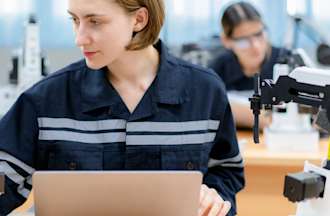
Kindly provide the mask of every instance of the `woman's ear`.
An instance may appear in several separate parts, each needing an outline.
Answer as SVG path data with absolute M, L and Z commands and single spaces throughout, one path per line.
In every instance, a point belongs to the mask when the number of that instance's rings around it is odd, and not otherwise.
M 149 15 L 148 10 L 144 7 L 142 7 L 135 11 L 135 16 L 134 14 L 135 21 L 133 29 L 133 31 L 137 33 L 138 32 L 142 31 L 146 26 L 148 23 L 149 19 Z
M 220 37 L 220 41 L 223 46 L 228 49 L 231 49 L 231 43 L 229 38 L 223 33 L 221 33 Z

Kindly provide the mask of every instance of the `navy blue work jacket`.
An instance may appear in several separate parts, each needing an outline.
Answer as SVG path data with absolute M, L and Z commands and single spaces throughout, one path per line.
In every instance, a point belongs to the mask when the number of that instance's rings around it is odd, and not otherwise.
M 246 90 L 254 90 L 254 77 L 247 77 L 244 73 L 238 60 L 237 56 L 231 50 L 227 50 L 223 53 L 222 53 L 210 62 L 209 67 L 215 71 L 223 80 L 228 91 L 235 90 L 239 91 Z M 280 56 L 287 55 L 288 51 L 286 49 L 273 47 L 272 46 L 270 55 L 265 59 L 262 65 L 260 73 L 260 77 L 263 81 L 263 79 L 273 79 L 273 68 L 276 63 L 278 63 Z
M 235 215 L 235 194 L 244 186 L 243 163 L 239 150 L 231 110 L 227 99 L 224 84 L 214 72 L 189 64 L 170 55 L 164 45 L 160 42 L 155 45 L 160 54 L 160 65 L 155 79 L 137 106 L 131 114 L 107 78 L 107 69 L 92 70 L 87 67 L 85 61 L 79 61 L 47 77 L 22 94 L 10 110 L 0 121 L 0 170 L 6 173 L 6 193 L 0 197 L 0 215 L 4 215 L 22 203 L 31 191 L 31 176 L 35 170 L 200 170 L 204 175 L 204 183 L 217 190 L 224 199 L 230 201 L 233 207 L 229 215 Z

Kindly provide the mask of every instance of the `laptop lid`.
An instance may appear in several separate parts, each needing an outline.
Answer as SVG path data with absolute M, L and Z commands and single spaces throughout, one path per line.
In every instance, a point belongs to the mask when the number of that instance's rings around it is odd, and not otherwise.
M 200 188 L 202 181 L 202 173 L 195 171 L 121 171 L 117 172 L 109 171 L 80 171 L 76 172 L 66 171 L 36 171 L 33 176 L 33 186 L 36 216 L 51 216 L 55 215 L 68 216 L 76 215 L 85 216 L 95 215 L 136 216 L 192 216 L 197 215 L 199 200 Z

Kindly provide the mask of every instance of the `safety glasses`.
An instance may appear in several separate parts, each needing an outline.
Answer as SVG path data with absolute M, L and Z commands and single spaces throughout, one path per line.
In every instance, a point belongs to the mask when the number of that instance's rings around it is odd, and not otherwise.
M 236 48 L 241 49 L 246 49 L 251 48 L 252 44 L 252 40 L 257 39 L 255 40 L 261 41 L 265 39 L 265 29 L 263 29 L 258 32 L 248 36 L 234 38 L 234 37 L 231 38 L 233 43 Z

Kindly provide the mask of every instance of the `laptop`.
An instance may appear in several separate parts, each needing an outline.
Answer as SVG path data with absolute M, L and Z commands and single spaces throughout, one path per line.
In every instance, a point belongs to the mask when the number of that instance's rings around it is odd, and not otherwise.
M 199 201 L 200 189 L 202 181 L 202 174 L 197 171 L 91 171 L 36 171 L 33 176 L 33 186 L 36 216 L 71 216 L 75 215 L 84 216 L 88 216 L 92 215 L 99 216 L 197 216 Z

